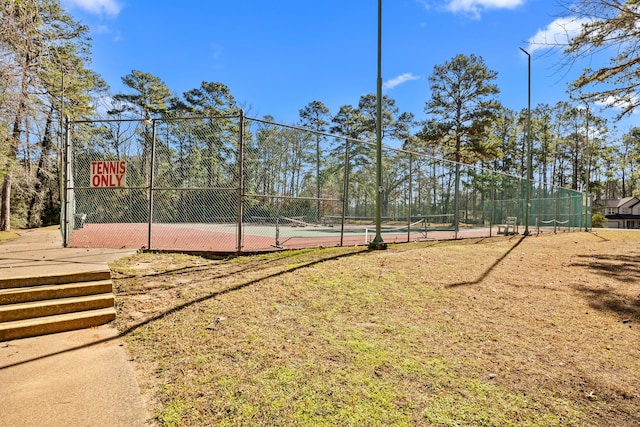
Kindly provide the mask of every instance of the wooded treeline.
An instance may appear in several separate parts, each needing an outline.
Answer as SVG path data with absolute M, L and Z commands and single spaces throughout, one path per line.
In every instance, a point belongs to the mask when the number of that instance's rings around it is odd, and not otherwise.
M 3 0 L 0 21 L 0 176 L 2 180 L 0 229 L 7 230 L 11 227 L 36 227 L 59 223 L 64 119 L 95 119 L 99 106 L 108 105 L 101 118 L 171 118 L 193 116 L 236 116 L 240 109 L 228 87 L 221 82 L 207 82 L 176 97 L 160 77 L 136 70 L 121 78 L 128 92 L 110 96 L 107 85 L 90 67 L 88 28 L 73 20 L 55 0 Z M 495 72 L 480 57 L 459 55 L 433 69 L 425 95 L 424 117 L 416 117 L 413 113 L 400 111 L 391 97 L 383 97 L 383 144 L 431 156 L 488 168 L 523 178 L 527 174 L 527 135 L 531 138 L 532 179 L 560 187 L 589 192 L 599 199 L 640 195 L 640 128 L 631 129 L 621 137 L 611 129 L 612 124 L 598 114 L 596 107 L 580 100 L 569 100 L 552 105 L 540 104 L 531 109 L 531 133 L 527 134 L 528 110 L 513 111 L 500 104 Z M 251 169 L 251 185 L 287 194 L 305 194 L 322 197 L 322 189 L 332 185 L 329 177 L 341 175 L 345 139 L 336 139 L 332 145 L 319 136 L 300 138 L 292 129 L 268 124 L 276 119 L 267 116 L 260 128 L 254 127 L 247 133 L 249 155 L 260 159 L 260 168 Z M 299 120 L 292 125 L 363 141 L 374 141 L 376 95 L 363 95 L 355 105 L 344 105 L 332 112 L 319 99 L 299 107 Z M 76 144 L 100 141 L 118 156 L 127 154 L 127 138 L 135 139 L 144 152 L 130 154 L 145 163 L 152 129 L 146 121 L 129 135 L 123 123 L 97 127 L 85 126 L 74 134 Z M 172 145 L 170 159 L 180 158 L 175 170 L 197 170 L 200 159 L 217 157 L 220 170 L 233 163 L 231 151 L 203 136 L 201 144 Z M 349 156 L 350 181 L 354 187 L 371 181 L 372 146 L 355 143 Z M 387 199 L 403 184 L 394 180 L 407 165 L 399 158 L 386 161 L 383 179 Z M 217 180 L 223 173 L 207 168 L 198 182 L 187 182 L 187 173 L 173 176 L 185 186 L 225 186 Z M 232 119 L 216 122 L 217 132 L 231 132 Z M 288 174 L 285 181 L 272 179 L 279 174 Z M 302 173 L 301 164 L 316 165 Z

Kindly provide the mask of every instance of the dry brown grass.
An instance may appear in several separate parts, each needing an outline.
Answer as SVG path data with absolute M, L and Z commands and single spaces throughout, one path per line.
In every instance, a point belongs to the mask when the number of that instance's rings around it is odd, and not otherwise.
M 17 232 L 15 231 L 0 231 L 0 242 L 3 242 L 15 239 L 19 236 Z
M 118 326 L 129 346 L 145 394 L 161 425 L 437 425 L 640 426 L 640 232 L 603 230 L 594 232 L 394 245 L 385 251 L 368 252 L 359 247 L 293 251 L 215 262 L 187 255 L 137 255 L 111 266 L 116 274 Z

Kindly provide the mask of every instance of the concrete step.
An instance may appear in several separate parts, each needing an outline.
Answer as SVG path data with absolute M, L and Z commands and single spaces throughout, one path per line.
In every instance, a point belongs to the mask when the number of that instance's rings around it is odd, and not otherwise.
M 15 288 L 0 288 L 0 305 L 12 304 L 51 299 L 55 299 L 108 293 L 112 293 L 112 284 L 111 280 L 99 280 L 87 282 L 70 283 L 47 285 L 40 285 Z
M 25 319 L 43 317 L 61 314 L 112 307 L 114 307 L 114 296 L 110 293 L 103 294 L 54 299 L 39 301 L 33 301 L 22 303 L 11 304 L 0 306 L 0 322 L 7 322 Z
M 0 341 L 4 341 L 29 337 L 81 329 L 97 326 L 107 323 L 114 320 L 116 316 L 116 312 L 114 307 L 96 309 L 75 313 L 69 313 L 30 319 L 26 319 L 0 323 Z
M 91 271 L 51 274 L 41 274 L 25 277 L 0 278 L 0 341 L 67 331 L 101 325 L 115 319 L 114 297 L 109 269 Z
M 72 283 L 105 280 L 111 280 L 110 271 L 107 269 L 101 270 L 63 274 L 50 274 L 52 275 L 41 274 L 33 276 L 15 277 L 6 277 L 0 278 L 0 289 L 14 288 L 45 285 L 50 285 Z

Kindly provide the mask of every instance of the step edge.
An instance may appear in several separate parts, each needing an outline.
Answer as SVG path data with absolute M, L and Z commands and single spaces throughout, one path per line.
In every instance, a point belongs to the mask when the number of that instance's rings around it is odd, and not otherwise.
M 96 299 L 115 299 L 114 293 L 106 292 L 104 293 L 87 295 L 68 297 L 49 299 L 25 302 L 13 304 L 8 304 L 4 306 L 0 306 L 0 312 L 4 309 L 8 311 L 12 308 L 18 309 L 31 306 L 50 306 L 58 304 L 70 304 L 76 302 L 90 301 Z
M 87 295 L 94 295 L 113 292 L 113 284 L 111 280 L 101 280 L 97 281 L 68 283 L 49 285 L 40 285 L 16 288 L 10 288 L 0 289 L 0 306 L 11 304 L 26 302 L 32 302 L 50 299 L 55 299 Z
M 35 319 L 55 315 L 59 315 L 111 307 L 115 307 L 115 296 L 111 293 L 104 293 L 95 295 L 76 297 L 12 304 L 0 306 L 0 324 L 18 320 Z
M 30 337 L 39 336 L 68 331 L 85 329 L 106 324 L 116 319 L 116 312 L 115 308 L 101 308 L 103 309 L 88 310 L 81 312 L 69 313 L 31 319 L 26 319 L 3 323 L 0 323 L 0 341 L 7 341 Z
M 112 314 L 116 313 L 115 307 L 106 307 L 97 309 L 80 311 L 76 312 L 53 315 L 35 318 L 15 320 L 13 321 L 0 323 L 0 330 L 5 330 L 15 326 L 20 326 L 27 325 L 30 323 L 37 323 L 37 324 L 50 322 L 63 321 L 67 318 L 75 319 L 76 318 L 80 318 L 91 317 L 95 315 Z
M 111 271 L 105 267 L 105 269 L 89 270 L 80 272 L 53 274 L 41 274 L 12 277 L 0 277 L 0 289 L 46 285 L 52 285 L 70 283 L 77 283 L 111 279 Z

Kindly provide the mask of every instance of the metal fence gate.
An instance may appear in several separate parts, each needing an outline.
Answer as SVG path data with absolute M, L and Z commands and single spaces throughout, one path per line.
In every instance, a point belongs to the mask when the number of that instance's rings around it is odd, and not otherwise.
M 371 143 L 246 117 L 241 114 L 232 116 L 169 118 L 141 120 L 76 121 L 67 123 L 65 151 L 66 179 L 62 226 L 65 245 L 79 247 L 105 247 L 238 253 L 293 248 L 366 244 L 372 239 L 375 228 L 375 146 Z M 477 166 L 461 165 L 422 154 L 383 147 L 382 238 L 388 243 L 432 239 L 450 239 L 491 236 L 504 231 L 500 225 L 515 218 L 516 232 L 527 230 L 531 233 L 581 230 L 591 228 L 591 202 L 582 193 L 487 170 Z

